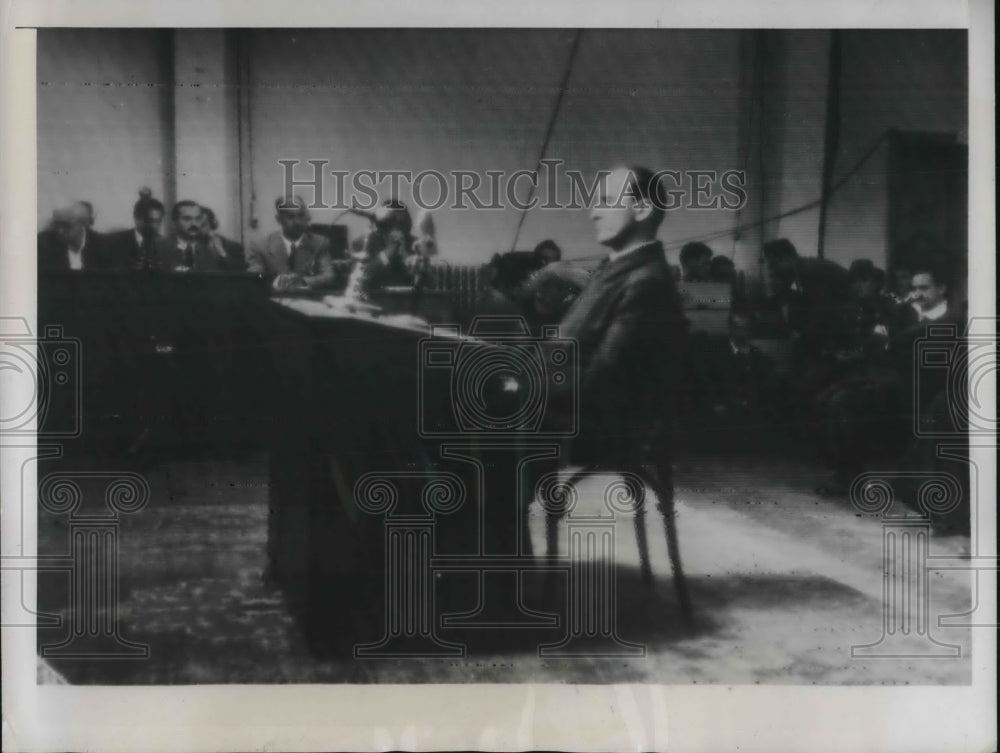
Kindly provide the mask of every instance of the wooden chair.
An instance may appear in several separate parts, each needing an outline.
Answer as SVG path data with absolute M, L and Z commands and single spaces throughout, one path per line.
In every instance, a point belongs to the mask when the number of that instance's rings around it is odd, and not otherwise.
M 580 481 L 592 475 L 620 475 L 629 487 L 635 501 L 634 524 L 642 581 L 647 586 L 652 586 L 654 581 L 649 556 L 645 519 L 645 504 L 646 488 L 651 489 L 657 497 L 659 509 L 663 517 L 669 559 L 672 567 L 675 592 L 683 620 L 690 625 L 693 621 L 693 610 L 680 556 L 675 515 L 672 465 L 664 445 L 665 432 L 662 425 L 658 425 L 652 433 L 653 439 L 646 444 L 636 463 L 617 467 L 602 463 L 592 463 L 573 471 L 567 480 L 560 482 L 562 504 L 546 505 L 546 541 L 547 557 L 554 562 L 558 552 L 558 522 L 565 514 L 565 501 Z

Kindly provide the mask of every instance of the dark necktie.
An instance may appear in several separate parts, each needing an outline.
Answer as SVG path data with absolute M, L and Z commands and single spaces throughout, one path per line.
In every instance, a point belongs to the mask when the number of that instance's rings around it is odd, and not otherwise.
M 184 252 L 184 265 L 190 269 L 194 269 L 195 263 L 195 253 L 193 244 L 187 242 Z
M 299 241 L 291 243 L 290 250 L 288 260 L 288 266 L 289 272 L 295 272 L 295 262 L 298 250 L 299 250 Z

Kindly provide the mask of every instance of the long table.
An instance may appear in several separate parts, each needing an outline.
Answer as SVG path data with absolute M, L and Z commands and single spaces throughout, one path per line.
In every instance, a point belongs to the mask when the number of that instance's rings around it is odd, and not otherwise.
M 314 646 L 331 646 L 361 655 L 424 656 L 455 650 L 439 635 L 443 624 L 455 628 L 552 627 L 556 620 L 519 605 L 521 574 L 537 567 L 528 536 L 526 509 L 535 481 L 555 465 L 558 437 L 515 433 L 465 435 L 450 424 L 455 404 L 453 371 L 427 364 L 428 329 L 331 311 L 317 302 L 275 303 L 271 325 L 275 344 L 276 399 L 282 403 L 269 442 L 270 478 L 269 559 L 272 577 L 279 583 Z M 438 341 L 445 352 L 467 345 L 477 349 L 492 346 L 450 333 Z

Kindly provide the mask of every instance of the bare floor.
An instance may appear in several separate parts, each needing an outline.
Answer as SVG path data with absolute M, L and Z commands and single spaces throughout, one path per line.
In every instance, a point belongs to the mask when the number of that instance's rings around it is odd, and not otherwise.
M 848 500 L 818 496 L 815 471 L 774 461 L 682 459 L 677 460 L 677 513 L 681 552 L 696 611 L 695 625 L 685 626 L 678 614 L 661 517 L 651 508 L 645 519 L 655 583 L 651 589 L 641 583 L 632 516 L 615 514 L 613 555 L 616 575 L 614 620 L 602 649 L 577 657 L 540 656 L 538 646 L 552 641 L 553 630 L 534 640 L 529 629 L 513 644 L 481 633 L 464 657 L 405 659 L 318 658 L 306 643 L 278 588 L 265 582 L 268 492 L 266 459 L 258 454 L 237 459 L 160 462 L 147 475 L 153 495 L 145 509 L 123 518 L 119 535 L 120 603 L 118 624 L 121 637 L 150 647 L 147 659 L 48 659 L 50 666 L 72 683 L 121 684 L 363 682 L 624 682 L 754 684 L 964 684 L 970 681 L 970 629 L 939 625 L 938 616 L 967 612 L 972 606 L 972 578 L 961 570 L 927 570 L 928 603 L 896 608 L 883 589 L 898 587 L 901 577 L 883 578 L 883 521 L 858 514 Z M 50 573 L 40 576 L 40 607 L 61 615 L 63 626 L 39 629 L 39 645 L 60 643 L 69 631 L 65 575 Z M 39 553 L 59 554 L 68 548 L 67 521 L 42 514 L 39 523 Z M 606 478 L 584 481 L 573 516 L 609 515 L 602 496 Z M 954 557 L 968 552 L 969 537 L 931 534 L 929 557 Z M 531 508 L 530 528 L 535 552 L 544 551 L 544 517 L 537 505 Z M 529 607 L 545 612 L 544 590 L 526 579 Z

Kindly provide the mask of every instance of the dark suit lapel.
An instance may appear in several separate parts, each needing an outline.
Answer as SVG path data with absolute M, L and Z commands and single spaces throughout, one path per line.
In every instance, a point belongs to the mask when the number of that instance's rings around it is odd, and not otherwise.
M 301 247 L 299 253 L 303 255 L 304 263 L 302 267 L 306 270 L 306 274 L 310 274 L 313 268 L 316 255 L 320 242 L 317 236 L 308 231 L 303 237 L 303 242 Z
M 608 281 L 624 275 L 645 264 L 663 257 L 663 248 L 659 242 L 652 242 L 632 251 L 625 255 L 608 263 L 601 272 L 599 276 L 603 280 Z
M 275 269 L 279 272 L 284 271 L 290 271 L 288 268 L 288 255 L 286 250 L 281 232 L 279 231 L 271 234 L 268 245 L 268 253 L 273 257 Z
M 658 242 L 652 242 L 606 264 L 596 272 L 590 283 L 581 294 L 567 313 L 561 327 L 561 336 L 581 338 L 587 330 L 603 328 L 610 302 L 630 272 L 663 256 L 662 245 Z

